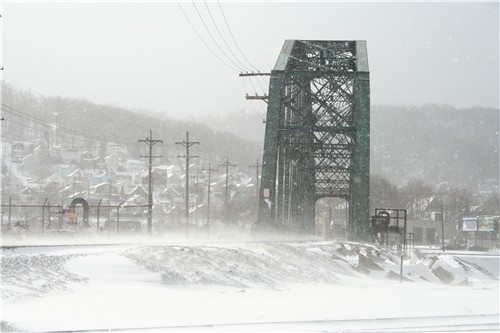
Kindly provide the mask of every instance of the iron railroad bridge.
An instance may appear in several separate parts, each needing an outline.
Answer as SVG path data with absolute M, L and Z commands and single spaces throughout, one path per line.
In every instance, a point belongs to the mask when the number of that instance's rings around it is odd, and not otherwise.
M 266 123 L 262 174 L 259 198 L 259 225 L 271 225 L 302 232 L 314 232 L 315 222 L 315 207 L 317 200 L 327 197 L 344 198 L 349 204 L 348 233 L 350 239 L 362 240 L 367 238 L 369 225 L 369 159 L 370 137 L 370 100 L 368 58 L 365 41 L 324 41 L 286 40 L 274 68 L 271 72 Z

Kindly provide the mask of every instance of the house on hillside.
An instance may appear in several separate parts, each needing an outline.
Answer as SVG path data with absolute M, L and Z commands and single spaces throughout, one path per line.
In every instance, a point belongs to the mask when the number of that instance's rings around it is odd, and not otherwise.
M 162 189 L 166 188 L 168 185 L 168 181 L 167 174 L 164 170 L 160 170 L 156 168 L 152 170 L 152 181 L 154 185 L 155 188 L 157 189 L 161 188 Z M 148 186 L 149 180 L 149 172 L 145 170 L 143 170 L 140 175 L 141 175 L 141 184 L 144 186 Z
M 63 164 L 59 165 L 59 175 L 64 178 L 66 179 L 68 176 L 72 174 L 79 169 L 78 165 L 72 164 Z
M 39 195 L 39 190 L 33 187 L 28 186 L 20 190 L 18 194 L 19 194 L 19 198 L 21 202 L 33 202 L 38 201 L 40 200 Z
M 82 169 L 94 169 L 105 170 L 106 168 L 106 164 L 104 158 L 97 156 L 96 157 L 93 153 L 86 151 L 81 154 L 81 165 Z
M 64 199 L 65 197 L 66 199 L 72 197 L 76 191 L 74 189 L 72 185 L 66 185 L 58 191 L 58 195 Z
M 107 172 L 101 169 L 97 169 L 99 170 L 89 170 L 87 171 L 89 179 L 90 179 L 91 185 L 95 185 L 103 183 L 108 183 L 112 180 L 112 176 Z
M 11 150 L 11 158 L 13 162 L 21 162 L 26 155 L 28 154 L 29 148 L 25 143 L 20 142 L 16 142 L 12 145 Z
M 81 154 L 80 150 L 74 149 L 61 149 L 60 151 L 61 161 L 62 163 L 67 164 L 71 164 L 80 166 L 81 158 L 80 154 Z
M 109 155 L 104 158 L 104 160 L 106 165 L 105 167 L 107 171 L 111 173 L 115 173 L 118 171 L 119 165 L 119 159 L 114 155 Z
M 46 178 L 42 180 L 43 185 L 47 187 L 50 186 L 60 187 L 64 185 L 66 181 L 67 180 L 58 173 L 53 173 L 53 174 Z
M 115 202 L 115 203 L 121 200 L 119 191 L 117 187 L 109 183 L 102 183 L 90 187 L 90 197 L 95 200 L 96 199 L 102 199 L 102 201 L 107 203 L 107 204 Z
M 176 208 L 176 214 L 183 210 L 185 200 L 183 193 L 182 193 L 173 187 L 168 187 L 154 196 L 155 205 L 162 208 L 164 212 L 168 214 L 172 214 L 175 206 Z
M 80 169 L 76 169 L 76 170 L 68 174 L 63 178 L 65 178 L 67 183 L 74 183 L 75 181 L 82 182 L 87 178 L 84 172 Z
M 134 172 L 138 174 L 141 170 L 145 169 L 146 166 L 144 162 L 139 160 L 129 159 L 125 161 L 124 165 L 126 169 L 130 172 Z
M 28 172 L 30 172 L 35 169 L 40 165 L 40 162 L 37 157 L 33 154 L 28 154 L 30 155 L 27 155 L 20 160 L 21 164 L 22 165 L 20 169 L 25 173 Z
M 148 194 L 146 190 L 141 186 L 124 186 L 121 188 L 120 195 L 122 200 L 125 200 L 128 205 L 146 205 L 148 202 Z

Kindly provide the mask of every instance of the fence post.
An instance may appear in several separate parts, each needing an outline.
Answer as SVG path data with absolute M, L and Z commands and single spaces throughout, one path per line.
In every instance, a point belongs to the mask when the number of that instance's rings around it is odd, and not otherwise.
M 12 206 L 11 197 L 9 197 L 9 203 L 8 218 L 8 224 L 10 230 L 11 228 L 11 210 Z
M 117 226 L 117 235 L 119 232 L 119 211 L 120 207 L 123 203 L 125 201 L 123 201 L 116 207 L 117 209 L 117 222 L 116 220 Z
M 41 228 L 41 232 L 44 233 L 44 226 L 45 210 L 45 206 L 47 202 L 48 199 L 46 198 L 42 207 L 42 215 Z
M 117 234 L 119 234 L 119 206 L 120 208 L 119 204 L 116 208 L 117 208 L 117 217 L 116 221 L 117 227 Z
M 62 231 L 63 217 L 63 201 L 61 201 L 61 203 L 59 211 L 59 226 L 58 231 Z
M 100 206 L 102 202 L 102 199 L 100 199 L 100 200 L 97 207 L 97 223 L 96 228 L 98 232 L 99 230 L 99 221 L 100 223 L 99 219 L 100 215 L 99 217 L 100 211 Z
M 47 207 L 48 207 L 47 217 L 49 226 L 51 225 L 51 204 L 49 200 Z

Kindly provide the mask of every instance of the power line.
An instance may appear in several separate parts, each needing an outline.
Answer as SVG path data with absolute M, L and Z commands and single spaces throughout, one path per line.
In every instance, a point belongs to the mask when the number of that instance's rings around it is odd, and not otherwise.
M 219 163 L 221 159 L 215 160 L 216 159 L 209 157 L 211 156 L 215 157 L 219 156 L 219 153 L 211 150 L 205 145 L 205 146 L 198 145 L 198 150 L 202 153 L 207 154 L 205 155 L 202 154 L 202 159 L 207 161 Z
M 226 40 L 222 34 L 216 22 L 215 21 L 211 12 L 206 1 L 204 1 L 205 6 L 214 25 L 219 35 L 227 48 L 231 54 L 236 60 L 243 68 L 248 70 L 248 67 L 245 66 L 234 53 L 232 50 L 232 49 L 228 44 Z
M 210 149 L 207 145 L 201 146 L 201 144 L 198 148 L 198 149 L 200 153 L 200 159 L 211 162 L 214 164 L 221 163 L 221 159 L 222 160 L 226 158 L 222 158 L 221 154 L 217 151 L 214 151 Z
M 70 139 L 82 142 L 93 143 L 105 143 L 112 146 L 130 146 L 136 144 L 128 143 L 122 143 L 118 144 L 110 139 L 103 137 L 99 137 L 95 136 L 71 129 L 52 123 L 46 121 L 31 115 L 18 109 L 8 105 L 2 103 L 3 108 L 2 106 L 1 110 L 12 115 L 25 120 L 30 121 L 36 124 L 47 127 L 52 130 L 57 131 L 54 133 L 45 131 L 39 128 L 37 128 L 16 122 L 10 119 L 5 119 L 6 121 L 11 122 L 23 127 L 36 130 L 43 133 L 49 134 L 49 135 L 65 139 Z M 72 137 L 64 136 L 59 132 L 63 132 L 72 135 Z M 80 138 L 79 137 L 87 138 L 87 140 Z
M 210 31 L 196 5 L 194 1 L 192 1 L 192 3 L 202 23 L 209 35 L 212 40 L 223 55 L 237 68 L 241 71 L 242 69 L 230 58 L 220 46 L 218 42 L 215 39 Z
M 193 24 L 180 4 L 177 0 L 177 4 L 180 9 L 194 31 L 199 38 L 208 50 L 220 61 L 226 66 L 231 69 L 236 71 L 240 71 L 238 69 L 232 66 L 227 63 L 215 53 L 205 41 Z
M 109 147 L 131 146 L 132 144 L 125 143 L 121 144 L 115 143 L 108 140 L 104 140 L 86 135 L 77 133 L 76 134 L 69 130 L 62 128 L 55 128 L 48 124 L 37 124 L 49 127 L 49 129 L 58 130 L 54 133 L 43 129 L 31 126 L 15 121 L 11 119 L 5 119 L 5 121 L 15 124 L 18 126 L 44 133 L 54 137 L 76 141 L 83 143 L 95 143 L 93 144 L 101 143 L 105 143 Z M 34 120 L 11 113 L 15 116 L 36 123 Z M 59 132 L 65 132 L 73 136 L 65 136 Z M 14 140 L 19 140 L 19 138 L 16 139 L 10 138 Z M 9 112 L 8 110 L 4 110 L 5 112 Z
M 10 79 L 1 78 L 0 80 L 3 81 L 7 81 L 8 83 L 8 85 L 13 85 L 23 89 L 31 92 L 36 95 L 42 96 L 46 96 L 44 94 L 38 91 L 23 85 L 15 81 L 13 81 Z
M 265 113 L 262 113 L 262 114 L 258 112 L 254 105 L 254 103 L 250 103 L 251 107 L 255 114 L 261 118 L 264 123 L 265 121 Z M 245 81 L 243 78 L 243 83 L 246 96 L 248 96 L 248 90 L 245 83 Z
M 54 124 L 33 116 L 25 112 L 19 110 L 8 105 L 2 103 L 1 105 L 11 110 L 6 110 L 2 108 L 2 111 L 6 112 L 21 118 L 37 123 L 40 125 L 46 126 L 54 130 L 60 130 L 72 134 L 77 135 L 91 139 L 95 139 L 103 142 L 111 141 L 105 138 L 93 137 L 87 134 L 74 130 L 67 128 Z M 17 113 L 22 115 L 15 114 Z
M 251 68 L 256 71 L 259 72 L 259 71 L 248 59 L 240 47 L 234 35 L 227 19 L 221 5 L 220 1 L 217 1 L 219 8 L 224 20 L 225 24 L 236 47 L 242 56 Z M 257 84 L 258 84 L 264 93 L 268 89 L 264 89 L 261 84 L 259 80 L 263 78 L 259 77 L 256 80 Z M 264 81 L 267 86 L 269 86 L 267 82 Z M 247 68 L 247 65 L 243 67 Z M 236 59 L 239 61 L 239 58 Z
M 224 159 L 220 153 L 219 151 L 215 151 L 210 149 L 207 145 L 201 145 L 197 147 L 201 154 L 202 153 L 202 159 L 215 163 L 220 163 Z M 203 155 L 204 152 L 205 155 Z
M 43 102 L 47 109 L 46 103 L 47 101 L 55 105 L 67 109 L 72 107 L 60 100 L 62 98 L 55 98 L 47 97 L 41 92 L 23 85 L 19 83 L 14 81 L 1 78 L 0 81 L 6 81 L 8 86 L 12 85 L 17 87 L 19 92 L 26 93 L 22 90 L 26 90 L 32 93 L 37 98 Z M 84 118 L 79 118 L 79 126 L 84 122 L 87 128 L 95 128 L 94 123 L 90 123 Z M 107 141 L 109 140 L 104 138 L 103 141 Z M 29 116 L 34 117 L 25 113 L 23 113 Z
M 266 96 L 265 92 L 263 96 L 260 96 L 256 95 L 255 98 L 251 98 L 251 97 L 247 95 L 246 98 L 249 99 L 259 99 L 263 100 L 267 99 L 267 94 Z M 263 107 L 261 103 L 259 103 L 259 107 L 261 108 L 263 114 L 266 114 L 266 112 Z M 251 84 L 254 91 L 257 91 L 254 86 L 252 81 L 250 81 Z
M 264 93 L 266 92 L 266 88 L 265 90 L 260 83 L 261 82 L 257 79 L 261 78 L 261 76 L 259 76 L 255 79 L 257 83 L 263 92 Z M 252 78 L 254 77 L 250 77 L 250 80 L 254 79 Z
M 74 140 L 79 141 L 83 143 L 96 143 L 97 141 L 81 139 L 81 138 L 75 136 L 71 137 L 65 136 L 60 134 L 56 134 L 37 128 L 11 120 L 12 119 L 6 119 L 5 121 L 15 124 L 22 127 L 34 130 L 51 135 L 55 135 L 55 136 L 60 138 Z
M 218 2 L 217 0 L 218 5 L 224 19 L 224 21 L 228 30 L 229 31 L 233 41 L 241 54 L 246 61 L 254 70 L 258 71 L 249 61 L 241 49 L 234 36 L 228 22 L 221 5 L 219 0 Z
M 200 34 L 195 27 L 181 6 L 179 2 L 177 2 L 179 7 L 195 32 L 204 44 L 214 56 L 215 56 L 228 67 L 234 70 L 238 70 L 242 71 L 248 68 L 233 51 L 231 47 L 227 42 L 218 26 L 205 0 L 204 3 L 212 22 L 224 44 L 234 58 L 240 65 L 236 64 L 230 56 L 224 51 L 211 32 L 193 0 L 192 4 L 204 27 L 215 45 L 224 56 L 233 66 L 229 65 L 214 52 Z M 233 34 L 223 10 L 220 2 L 218 2 L 219 8 L 224 19 L 224 21 L 233 41 L 240 53 L 249 65 L 256 70 L 257 70 L 248 60 L 242 51 Z M 266 91 L 263 87 L 260 81 L 260 77 L 256 79 L 256 81 L 264 96 Z M 251 77 L 250 81 L 256 93 L 257 91 Z M 261 104 L 260 108 L 265 115 L 265 111 Z

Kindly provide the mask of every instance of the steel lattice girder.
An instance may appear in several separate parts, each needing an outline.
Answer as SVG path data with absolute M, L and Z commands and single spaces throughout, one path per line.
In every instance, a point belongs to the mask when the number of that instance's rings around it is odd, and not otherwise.
M 366 237 L 369 220 L 369 112 L 369 76 L 366 43 L 362 41 L 320 41 L 286 40 L 274 69 L 271 73 L 264 150 L 259 212 L 259 223 L 284 225 L 292 228 L 310 231 L 314 231 L 315 205 L 317 199 L 329 196 L 342 197 L 349 202 L 349 223 L 351 239 L 362 239 Z

